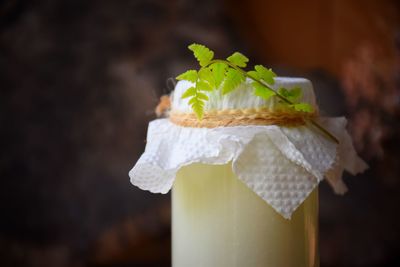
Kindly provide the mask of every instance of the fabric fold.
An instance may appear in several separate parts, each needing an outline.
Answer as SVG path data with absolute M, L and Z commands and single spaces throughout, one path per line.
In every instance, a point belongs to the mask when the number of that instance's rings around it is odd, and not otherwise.
M 154 193 L 167 193 L 172 187 L 177 171 L 184 166 L 194 163 L 213 164 L 225 164 L 231 162 L 233 171 L 237 177 L 285 218 L 290 218 L 291 215 L 325 176 L 337 194 L 344 193 L 346 189 L 341 177 L 344 169 L 355 175 L 368 167 L 363 160 L 358 157 L 353 147 L 350 137 L 345 129 L 346 123 L 345 118 L 325 118 L 320 120 L 321 124 L 335 134 L 340 141 L 339 145 L 332 143 L 319 133 L 315 132 L 307 127 L 281 127 L 273 125 L 265 126 L 245 126 L 210 128 L 212 129 L 183 127 L 172 124 L 168 119 L 160 119 L 150 122 L 147 137 L 147 143 L 145 151 L 136 164 L 129 173 L 132 184 Z

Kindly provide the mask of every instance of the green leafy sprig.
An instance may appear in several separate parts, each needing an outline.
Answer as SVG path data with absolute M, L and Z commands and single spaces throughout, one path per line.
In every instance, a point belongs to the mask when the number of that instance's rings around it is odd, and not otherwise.
M 204 114 L 204 105 L 209 99 L 206 93 L 215 90 L 219 90 L 224 95 L 233 91 L 248 78 L 252 81 L 251 83 L 254 89 L 253 93 L 256 97 L 260 97 L 267 100 L 275 96 L 282 105 L 297 112 L 311 113 L 314 112 L 314 108 L 309 104 L 304 102 L 299 102 L 302 96 L 302 92 L 301 88 L 295 88 L 291 90 L 280 88 L 276 91 L 270 86 L 274 85 L 276 75 L 272 70 L 260 65 L 255 65 L 253 70 L 245 71 L 244 69 L 249 61 L 247 57 L 236 51 L 225 60 L 219 59 L 214 59 L 214 52 L 205 46 L 200 44 L 191 44 L 188 48 L 192 51 L 200 66 L 200 70 L 189 70 L 176 77 L 177 80 L 186 80 L 195 84 L 183 93 L 182 98 L 189 98 L 189 104 L 200 121 Z M 329 138 L 338 143 L 338 140 L 328 131 L 313 120 L 310 119 L 308 122 L 328 136 Z

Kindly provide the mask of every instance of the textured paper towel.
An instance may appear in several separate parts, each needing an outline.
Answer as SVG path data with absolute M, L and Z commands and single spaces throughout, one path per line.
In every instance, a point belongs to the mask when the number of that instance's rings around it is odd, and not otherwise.
M 157 193 L 166 193 L 171 189 L 177 172 L 181 167 L 196 162 L 208 164 L 224 164 L 232 161 L 232 168 L 237 177 L 287 219 L 329 171 L 331 183 L 337 192 L 342 193 L 344 188 L 341 179 L 343 168 L 354 174 L 365 169 L 366 165 L 355 153 L 348 135 L 338 136 L 341 142 L 338 151 L 336 151 L 336 145 L 319 134 L 305 127 L 289 128 L 274 126 L 249 126 L 225 127 L 210 129 L 181 127 L 173 124 L 166 119 L 161 119 L 150 122 L 148 132 L 147 143 L 145 151 L 129 174 L 132 183 L 142 189 Z M 344 118 L 328 118 L 320 121 L 323 125 L 334 133 L 344 132 L 346 122 Z M 334 164 L 337 158 L 342 159 L 340 163 Z M 336 156 L 337 152 L 341 154 Z
M 292 214 L 318 184 L 322 180 L 326 178 L 336 192 L 341 194 L 345 192 L 346 188 L 341 178 L 344 169 L 353 174 L 366 170 L 367 165 L 358 157 L 353 147 L 352 142 L 345 128 L 346 122 L 345 118 L 321 118 L 318 122 L 335 135 L 341 143 L 336 145 L 319 132 L 306 127 L 252 126 L 221 127 L 212 129 L 183 127 L 172 124 L 168 119 L 161 119 L 150 122 L 147 137 L 147 143 L 145 151 L 129 174 L 132 183 L 142 189 L 157 193 L 167 193 L 172 187 L 177 171 L 182 167 L 192 163 L 217 164 L 225 164 L 231 161 L 233 173 L 285 218 L 290 218 Z M 259 98 L 252 97 L 252 88 L 249 83 L 245 83 L 233 93 L 227 96 L 221 96 L 211 92 L 209 102 L 205 105 L 205 110 L 235 108 L 262 107 L 273 107 L 274 101 L 266 102 Z M 311 83 L 307 79 L 297 78 L 276 78 L 275 88 L 284 87 L 289 89 L 298 86 L 303 88 L 303 100 L 316 107 L 314 94 Z M 181 99 L 180 95 L 192 84 L 188 82 L 179 82 L 176 87 L 172 101 L 172 109 L 182 112 L 191 112 L 186 99 Z
M 251 80 L 248 80 L 240 85 L 233 91 L 223 96 L 220 91 L 215 90 L 208 92 L 203 92 L 209 96 L 209 101 L 206 102 L 204 107 L 205 111 L 212 110 L 236 109 L 255 108 L 265 107 L 273 109 L 277 103 L 277 98 L 271 98 L 268 100 L 259 97 L 255 97 L 253 93 L 254 89 L 251 84 Z M 301 102 L 306 102 L 310 104 L 315 108 L 318 109 L 316 102 L 312 84 L 309 80 L 303 78 L 285 77 L 275 77 L 275 84 L 271 86 L 275 91 L 283 87 L 290 90 L 299 86 L 302 90 L 302 95 Z M 193 83 L 186 81 L 179 81 L 174 89 L 172 103 L 172 108 L 174 111 L 185 112 L 192 112 L 191 108 L 188 104 L 189 99 L 187 98 L 182 99 L 180 96 L 190 87 L 194 85 Z

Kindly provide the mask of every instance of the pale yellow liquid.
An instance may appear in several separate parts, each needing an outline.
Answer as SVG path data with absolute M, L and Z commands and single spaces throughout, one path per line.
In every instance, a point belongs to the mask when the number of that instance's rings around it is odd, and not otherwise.
M 319 266 L 318 245 L 318 193 L 317 188 L 294 213 L 290 221 L 285 219 L 237 178 L 232 172 L 230 164 L 218 165 L 193 164 L 183 168 L 179 171 L 173 187 L 172 198 L 172 267 L 315 267 Z

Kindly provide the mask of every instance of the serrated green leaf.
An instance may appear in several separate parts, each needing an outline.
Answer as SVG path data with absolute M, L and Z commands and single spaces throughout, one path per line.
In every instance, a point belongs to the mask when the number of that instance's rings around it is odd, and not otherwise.
M 198 101 L 196 98 L 197 97 L 194 97 L 190 99 L 188 103 L 189 105 L 193 105 L 194 103 Z
M 252 84 L 254 88 L 254 93 L 255 95 L 264 99 L 267 100 L 273 96 L 277 94 L 276 93 L 270 90 L 264 86 L 257 82 L 253 82 Z
M 228 66 L 227 64 L 218 62 L 217 63 L 213 63 L 210 67 L 212 69 L 212 73 L 214 77 L 215 84 L 215 88 L 217 88 L 218 89 L 222 83 L 225 77 L 226 70 Z
M 294 103 L 298 101 L 302 96 L 302 89 L 298 87 L 297 87 L 290 90 L 289 90 L 285 88 L 280 88 L 278 89 L 278 93 L 287 99 L 291 102 Z
M 246 67 L 247 63 L 250 60 L 247 57 L 242 54 L 238 52 L 235 52 L 230 56 L 226 59 L 230 62 L 235 65 L 239 67 Z
M 257 72 L 255 71 L 248 71 L 247 73 L 251 78 L 260 79 L 260 78 Z
M 212 60 L 214 56 L 214 52 L 210 50 L 210 49 L 203 45 L 197 44 L 190 44 L 188 48 L 192 51 L 195 57 L 198 61 L 201 67 L 205 66 Z
M 196 85 L 196 89 L 199 91 L 212 91 L 212 87 L 207 83 L 203 81 L 198 81 Z
M 313 106 L 307 103 L 299 103 L 291 105 L 296 111 L 305 112 L 310 113 L 314 111 L 314 110 Z
M 196 94 L 196 89 L 195 87 L 191 87 L 189 88 L 183 93 L 181 97 L 182 99 L 187 98 Z
M 185 72 L 176 77 L 177 80 L 186 80 L 192 82 L 196 82 L 198 78 L 198 75 L 196 70 L 189 70 Z
M 209 100 L 208 96 L 203 93 L 199 92 L 198 91 L 197 96 L 198 98 L 203 100 L 207 100 L 205 101 Z
M 259 78 L 263 80 L 267 83 L 271 85 L 273 85 L 275 81 L 274 82 L 274 77 L 276 77 L 276 74 L 270 69 L 268 69 L 261 65 L 256 65 L 255 68 L 255 70 L 258 74 Z
M 204 102 L 201 100 L 197 98 L 193 98 L 192 100 L 194 100 L 191 105 L 192 109 L 195 113 L 198 119 L 201 120 L 203 116 L 204 112 Z
M 193 105 L 192 108 L 196 115 L 199 120 L 201 120 L 203 116 L 204 112 L 204 108 L 201 106 Z
M 223 84 L 222 89 L 222 93 L 223 95 L 228 93 L 232 91 L 244 81 L 245 81 L 245 76 L 240 72 L 232 68 L 229 68 L 226 74 L 226 77 Z
M 204 82 L 208 84 L 210 89 L 208 90 L 213 90 L 211 89 L 215 88 L 215 80 L 213 75 L 210 69 L 208 68 L 202 68 L 199 72 L 198 74 L 199 78 L 202 82 Z

